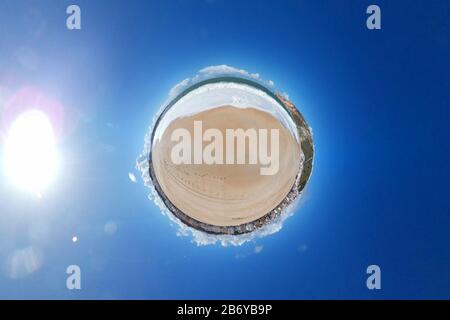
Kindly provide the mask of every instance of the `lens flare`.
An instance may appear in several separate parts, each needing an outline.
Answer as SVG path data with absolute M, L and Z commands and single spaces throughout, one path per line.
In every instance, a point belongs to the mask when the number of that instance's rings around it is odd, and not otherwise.
M 13 184 L 22 189 L 33 193 L 39 196 L 50 184 L 54 179 L 58 170 L 59 164 L 58 154 L 56 148 L 55 137 L 52 125 L 49 119 L 44 112 L 34 109 L 22 113 L 12 122 L 7 135 L 4 148 L 4 170 L 6 175 Z

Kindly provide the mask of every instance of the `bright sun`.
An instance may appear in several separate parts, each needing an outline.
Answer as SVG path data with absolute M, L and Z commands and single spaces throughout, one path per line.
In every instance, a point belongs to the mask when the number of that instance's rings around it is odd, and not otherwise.
M 49 119 L 42 111 L 36 110 L 30 110 L 19 115 L 11 125 L 6 139 L 4 153 L 4 166 L 5 172 L 11 182 L 17 186 L 27 191 L 40 195 L 49 185 L 55 177 L 58 170 L 59 162 L 52 125 Z

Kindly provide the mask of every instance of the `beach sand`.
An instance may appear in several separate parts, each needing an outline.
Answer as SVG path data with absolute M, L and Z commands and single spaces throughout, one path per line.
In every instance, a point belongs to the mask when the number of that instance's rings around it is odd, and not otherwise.
M 180 210 L 189 216 L 201 222 L 217 226 L 234 226 L 251 222 L 265 215 L 277 206 L 286 196 L 294 185 L 296 177 L 300 169 L 301 155 L 300 146 L 290 132 L 271 114 L 254 108 L 239 108 L 231 106 L 222 106 L 173 120 L 162 134 L 161 139 L 154 144 L 152 151 L 152 160 L 156 177 L 166 197 Z M 216 128 L 222 132 L 225 146 L 225 130 L 241 128 L 245 130 L 250 128 L 261 129 L 279 129 L 279 171 L 273 175 L 260 175 L 260 168 L 268 165 L 254 164 L 185 164 L 175 165 L 171 159 L 172 147 L 178 143 L 171 141 L 171 133 L 178 128 L 184 128 L 190 131 L 193 138 L 194 121 L 203 121 L 203 133 L 209 128 Z M 204 147 L 211 142 L 203 142 Z M 268 141 L 270 146 L 270 133 Z

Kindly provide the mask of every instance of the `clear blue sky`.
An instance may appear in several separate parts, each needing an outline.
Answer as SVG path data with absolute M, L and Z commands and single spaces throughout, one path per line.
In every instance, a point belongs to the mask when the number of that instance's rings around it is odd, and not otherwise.
M 39 1 L 7 0 L 0 3 L 0 115 L 4 114 L 6 98 L 28 87 L 61 104 L 65 119 L 58 146 L 65 168 L 42 200 L 11 188 L 2 176 L 0 183 L 0 298 L 275 298 L 450 298 L 450 146 L 450 6 L 448 1 L 140 1 Z M 147 191 L 140 180 L 133 184 L 128 177 L 143 146 L 143 139 L 151 119 L 173 85 L 208 65 L 226 64 L 261 74 L 264 78 L 273 80 L 298 106 L 313 129 L 316 148 L 315 168 L 305 195 L 306 201 L 276 234 L 238 247 L 196 246 L 186 237 L 177 237 L 176 230 L 147 197 Z M 367 5 L 377 3 L 382 9 L 382 31 L 368 31 L 365 26 Z M 35 263 L 12 278 L 11 271 L 11 257 L 24 247 Z M 366 266 L 377 263 L 382 269 L 382 291 L 369 291 L 366 287 Z M 82 30 L 67 31 L 65 8 L 75 2 L 82 9 Z M 82 291 L 67 291 L 65 269 L 75 263 L 82 269 Z M 115 232 L 105 233 L 106 223 L 117 226 Z

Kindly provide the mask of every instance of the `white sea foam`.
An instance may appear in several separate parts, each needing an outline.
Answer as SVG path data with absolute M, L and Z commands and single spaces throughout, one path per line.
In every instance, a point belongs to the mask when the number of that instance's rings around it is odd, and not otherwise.
M 240 108 L 253 108 L 270 113 L 282 123 L 294 136 L 299 141 L 296 126 L 286 111 L 280 107 L 278 102 L 266 93 L 258 89 L 245 84 L 225 82 L 206 84 L 196 89 L 191 91 L 176 102 L 165 114 L 158 125 L 153 144 L 161 137 L 164 131 L 171 122 L 177 118 L 189 116 L 207 110 L 222 106 L 231 105 Z M 188 82 L 184 79 L 182 83 Z

